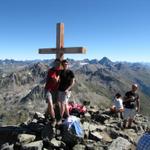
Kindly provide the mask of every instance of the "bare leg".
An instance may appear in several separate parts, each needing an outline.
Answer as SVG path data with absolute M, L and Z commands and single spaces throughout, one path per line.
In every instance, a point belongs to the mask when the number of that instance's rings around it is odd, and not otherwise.
M 123 122 L 123 127 L 126 128 L 127 126 L 127 120 L 126 118 Z
M 55 114 L 53 105 L 51 101 L 49 99 L 48 102 L 48 112 L 53 120 L 55 118 Z
M 61 114 L 62 108 L 62 106 L 60 100 L 58 103 L 60 115 L 61 118 L 62 116 L 61 117 L 62 112 Z
M 120 118 L 123 119 L 123 114 L 124 113 L 120 112 Z
M 65 111 L 68 118 L 70 114 L 69 115 L 68 103 L 66 103 L 65 106 Z
M 61 112 L 61 118 L 63 118 L 65 110 L 65 105 L 62 101 L 61 106 L 60 114 Z
M 128 127 L 131 127 L 132 125 L 133 119 L 129 118 Z
M 60 115 L 62 119 L 65 111 L 65 104 L 62 102 L 58 102 L 60 111 Z
M 60 118 L 57 122 L 58 126 L 59 125 L 62 123 L 62 119 L 64 114 L 65 109 L 62 102 L 59 101 L 58 104 L 59 106 Z

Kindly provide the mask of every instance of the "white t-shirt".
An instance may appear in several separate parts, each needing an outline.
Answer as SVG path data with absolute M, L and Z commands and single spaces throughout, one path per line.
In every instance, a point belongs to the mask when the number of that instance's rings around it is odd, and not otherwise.
M 120 98 L 114 98 L 114 100 L 113 101 L 116 108 L 116 110 L 123 109 L 123 100 Z

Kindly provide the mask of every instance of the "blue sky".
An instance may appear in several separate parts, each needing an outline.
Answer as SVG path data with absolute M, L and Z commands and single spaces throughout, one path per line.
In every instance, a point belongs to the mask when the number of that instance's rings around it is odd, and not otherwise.
M 109 58 L 113 61 L 150 62 L 150 0 L 0 0 L 0 59 L 6 59 L 4 58 L 20 60 L 43 59 L 48 59 L 55 58 L 55 55 L 44 55 L 38 54 L 38 48 L 51 48 L 56 47 L 56 23 L 61 22 L 65 23 L 65 47 L 77 47 L 82 46 L 87 48 L 87 53 L 83 54 L 65 55 L 65 58 L 83 59 L 87 58 L 92 59 L 100 59 L 105 56 Z

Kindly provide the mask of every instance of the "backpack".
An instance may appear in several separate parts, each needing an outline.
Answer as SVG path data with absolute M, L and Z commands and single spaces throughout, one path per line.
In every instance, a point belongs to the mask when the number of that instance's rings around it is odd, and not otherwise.
M 84 138 L 84 133 L 82 128 L 81 126 L 80 119 L 78 117 L 74 116 L 69 116 L 63 123 L 62 138 L 62 140 L 66 143 L 70 145 L 74 145 L 78 143 L 78 141 L 82 140 L 83 136 Z

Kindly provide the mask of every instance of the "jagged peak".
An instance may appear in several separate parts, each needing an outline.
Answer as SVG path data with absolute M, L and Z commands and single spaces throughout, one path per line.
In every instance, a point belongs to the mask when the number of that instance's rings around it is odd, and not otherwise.
M 105 57 L 103 57 L 99 62 L 100 64 L 105 65 L 113 65 L 113 63 L 109 58 Z

